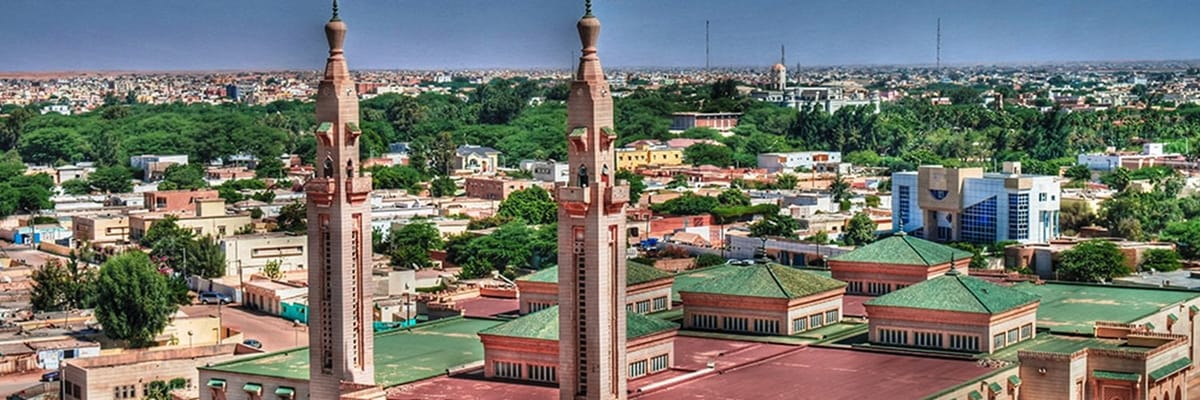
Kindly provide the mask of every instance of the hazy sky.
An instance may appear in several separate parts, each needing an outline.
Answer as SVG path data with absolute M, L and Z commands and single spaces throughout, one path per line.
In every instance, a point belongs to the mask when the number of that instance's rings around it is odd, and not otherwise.
M 1199 0 L 834 0 L 595 0 L 595 13 L 602 19 L 601 56 L 607 66 L 704 66 L 704 20 L 711 20 L 712 65 L 768 65 L 778 60 L 780 43 L 787 46 L 788 65 L 881 64 L 932 63 L 935 57 L 935 22 L 942 17 L 944 63 L 966 63 L 1122 60 L 1200 59 Z M 0 27 L 0 71 L 265 69 L 269 68 L 320 69 L 325 52 L 322 25 L 329 17 L 329 0 L 0 0 L 5 22 Z M 352 69 L 448 69 L 494 67 L 567 67 L 579 45 L 573 24 L 582 13 L 582 0 L 342 0 L 342 15 L 350 27 L 347 50 Z

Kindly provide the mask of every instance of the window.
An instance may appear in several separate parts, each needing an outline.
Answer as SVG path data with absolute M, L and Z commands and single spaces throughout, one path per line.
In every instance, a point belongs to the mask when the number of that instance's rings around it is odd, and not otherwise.
M 640 377 L 646 374 L 647 370 L 647 364 L 645 360 L 641 360 L 630 364 L 629 367 L 629 378 L 633 378 Z
M 1042 192 L 1044 193 L 1038 193 L 1038 200 L 1041 201 L 1046 201 L 1047 199 L 1047 193 Z
M 868 293 L 874 295 L 880 295 L 885 294 L 889 292 L 888 284 L 884 283 L 874 282 L 868 282 Z
M 1008 234 L 1010 240 L 1028 239 L 1029 235 L 1029 194 L 1009 194 L 1009 202 L 1008 207 L 1009 211 Z
M 997 334 L 993 337 L 994 344 L 993 342 L 993 348 L 996 349 L 1003 348 L 1005 345 L 1005 333 L 1001 333 Z
M 529 380 L 543 382 L 557 382 L 556 377 L 556 367 L 541 365 L 529 365 L 527 368 L 527 375 Z
M 694 314 L 692 316 L 692 324 L 694 328 L 705 329 L 717 329 L 717 317 L 712 315 Z
M 910 217 L 910 201 L 909 186 L 905 185 L 899 185 L 896 192 L 898 199 L 898 207 L 899 205 L 898 214 L 899 220 L 901 224 L 901 230 L 905 230 L 904 225 L 912 221 Z
M 943 341 L 941 333 L 931 332 L 914 332 L 914 345 L 918 347 L 939 348 L 943 347 Z
M 535 302 L 531 302 L 529 306 L 530 312 L 534 312 L 542 310 L 548 308 L 550 305 L 546 303 Z
M 652 311 L 660 311 L 668 309 L 668 301 L 667 297 L 661 297 L 653 299 L 653 304 Z
M 669 366 L 669 354 L 662 354 L 651 358 L 650 363 L 650 372 L 652 373 L 661 371 L 666 370 Z
M 1033 326 L 1032 324 L 1028 324 L 1021 327 L 1020 337 L 1022 340 L 1030 338 L 1032 335 L 1033 330 Z
M 799 332 L 807 330 L 807 318 L 802 317 L 793 320 L 793 326 L 792 330 L 795 332 Z
M 888 329 L 879 329 L 878 333 L 879 335 L 879 342 L 887 344 L 903 345 L 907 344 L 907 331 Z
M 848 283 L 847 292 L 852 293 L 863 293 L 862 286 L 862 282 L 856 281 L 851 281 L 846 283 Z
M 839 314 L 838 310 L 826 311 L 824 317 L 826 324 L 833 324 L 839 321 L 838 314 Z
M 1018 330 L 1019 329 L 1015 328 L 1010 330 L 1007 333 L 1007 342 L 1011 344 L 1011 343 L 1015 343 L 1019 341 Z
M 779 322 L 776 320 L 766 320 L 756 319 L 754 322 L 754 331 L 759 333 L 774 334 L 779 334 Z
M 749 327 L 748 318 L 728 317 L 723 317 L 723 327 L 725 330 L 738 331 L 748 331 Z
M 819 314 L 816 314 L 809 317 L 809 324 L 812 329 L 818 328 L 824 325 L 823 320 L 823 315 Z
M 974 336 L 950 334 L 949 339 L 950 349 L 956 350 L 977 351 L 979 347 L 979 337 Z
M 521 364 L 501 361 L 494 361 L 494 372 L 495 376 L 502 378 L 521 379 Z
M 637 302 L 637 313 L 642 314 L 648 313 L 650 310 L 650 300 L 646 300 L 644 301 Z
M 958 220 L 960 229 L 960 238 L 964 241 L 975 243 L 992 243 L 996 242 L 996 197 L 992 196 L 985 200 L 965 208 Z

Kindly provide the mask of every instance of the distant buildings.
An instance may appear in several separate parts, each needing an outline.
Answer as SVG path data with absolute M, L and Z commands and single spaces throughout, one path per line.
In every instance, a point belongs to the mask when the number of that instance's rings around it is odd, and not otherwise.
M 553 191 L 554 186 L 552 182 L 548 182 L 529 180 L 515 180 L 496 177 L 468 177 L 465 181 L 465 190 L 468 197 L 491 200 L 501 201 L 506 199 L 511 193 L 537 186 L 541 187 L 549 192 Z
M 676 131 L 683 131 L 693 128 L 710 128 L 718 131 L 725 132 L 730 131 L 737 126 L 741 113 L 725 112 L 727 113 L 712 113 L 686 112 L 672 114 L 672 124 L 670 129 Z
M 499 163 L 498 159 L 501 152 L 488 147 L 473 145 L 462 145 L 457 148 L 453 168 L 460 171 L 466 171 L 477 174 L 494 174 Z
M 907 235 L 900 232 L 894 235 L 832 258 L 827 262 L 833 278 L 848 283 L 846 292 L 851 294 L 882 295 L 944 275 L 953 270 L 966 274 L 972 254 L 968 252 Z
M 1005 247 L 1004 252 L 1004 262 L 1006 268 L 1017 270 L 1028 269 L 1043 279 L 1056 279 L 1055 269 L 1062 252 L 1070 250 L 1084 241 L 1079 239 L 1064 238 L 1041 243 L 1031 243 Z M 1114 239 L 1110 240 L 1118 247 L 1125 258 L 1126 267 L 1131 271 L 1137 271 L 1145 251 L 1154 249 L 1174 251 L 1174 244 L 1167 242 L 1137 242 Z
M 684 311 L 683 327 L 691 329 L 770 335 L 791 335 L 841 321 L 843 296 L 846 283 L 787 266 L 771 263 L 760 263 L 749 266 L 725 266 L 726 272 L 707 280 L 679 289 Z
M 1026 243 L 1046 242 L 1059 236 L 1059 218 L 1060 186 L 1056 177 L 1027 175 L 1020 174 L 1020 163 L 1006 163 L 1004 173 L 984 173 L 981 168 L 947 168 L 939 166 L 921 166 L 917 172 L 899 172 L 892 175 L 893 219 L 902 230 L 917 236 L 936 241 L 963 241 L 975 243 L 991 243 L 1010 240 Z
M 1102 153 L 1081 154 L 1077 155 L 1077 164 L 1087 166 L 1090 170 L 1105 171 L 1110 171 L 1119 167 L 1134 170 L 1147 167 L 1162 166 L 1178 170 L 1194 168 L 1196 164 L 1190 161 L 1183 155 L 1176 153 L 1164 153 L 1164 143 L 1145 143 L 1141 153 L 1119 152 L 1111 148 L 1107 151 Z
M 819 86 L 815 87 L 789 87 L 783 90 L 762 90 L 751 93 L 751 97 L 760 101 L 775 103 L 785 107 L 801 110 L 818 110 L 831 114 L 845 107 L 867 107 L 875 114 L 880 112 L 880 99 L 877 94 L 868 94 L 863 90 L 859 89 L 847 91 L 847 87 L 837 86 Z
M 646 166 L 669 166 L 682 165 L 684 161 L 682 148 L 669 147 L 656 141 L 639 141 L 628 144 L 624 147 L 616 149 L 616 169 L 632 171 L 639 167 Z
M 189 160 L 187 155 L 141 155 L 130 157 L 130 166 L 135 169 L 143 171 L 143 179 L 148 182 L 160 180 L 167 167 L 174 165 L 187 165 Z
M 758 166 L 772 173 L 781 172 L 794 172 L 798 169 L 809 170 L 819 172 L 842 172 L 842 156 L 840 152 L 807 151 L 803 152 L 777 153 L 765 153 L 757 155 Z

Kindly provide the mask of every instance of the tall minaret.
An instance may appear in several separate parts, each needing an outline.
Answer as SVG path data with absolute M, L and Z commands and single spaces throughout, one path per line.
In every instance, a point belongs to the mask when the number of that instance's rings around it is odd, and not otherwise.
M 359 168 L 359 107 L 354 82 L 350 76 L 342 50 L 347 28 L 338 15 L 338 3 L 333 1 L 333 18 L 324 26 L 330 50 L 317 96 L 316 113 L 317 124 L 316 176 L 306 184 L 309 263 L 309 287 L 310 399 L 337 399 L 343 383 L 349 386 L 374 386 L 372 320 L 372 288 L 369 284 L 371 255 L 369 194 L 372 189 L 372 178 L 361 176 Z
M 613 112 L 612 97 L 598 58 L 596 46 L 601 26 L 600 22 L 591 12 L 591 0 L 586 1 L 587 13 L 576 23 L 583 48 L 577 71 L 570 88 L 567 132 L 570 178 L 568 186 L 558 188 L 559 302 L 560 306 L 559 367 L 560 400 L 605 400 L 626 398 L 626 312 L 625 308 L 626 240 L 624 207 L 629 197 L 628 186 L 614 181 L 615 172 Z

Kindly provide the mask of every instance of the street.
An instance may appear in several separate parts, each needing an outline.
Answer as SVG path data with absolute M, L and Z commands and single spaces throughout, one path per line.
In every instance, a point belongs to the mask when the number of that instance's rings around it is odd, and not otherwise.
M 245 339 L 255 339 L 262 343 L 262 350 L 269 352 L 282 350 L 307 345 L 307 328 L 304 324 L 297 327 L 291 322 L 277 316 L 244 309 L 237 304 L 221 306 L 220 314 L 223 326 L 243 332 Z M 207 315 L 218 316 L 218 305 L 192 305 L 181 307 L 182 311 L 190 316 Z

